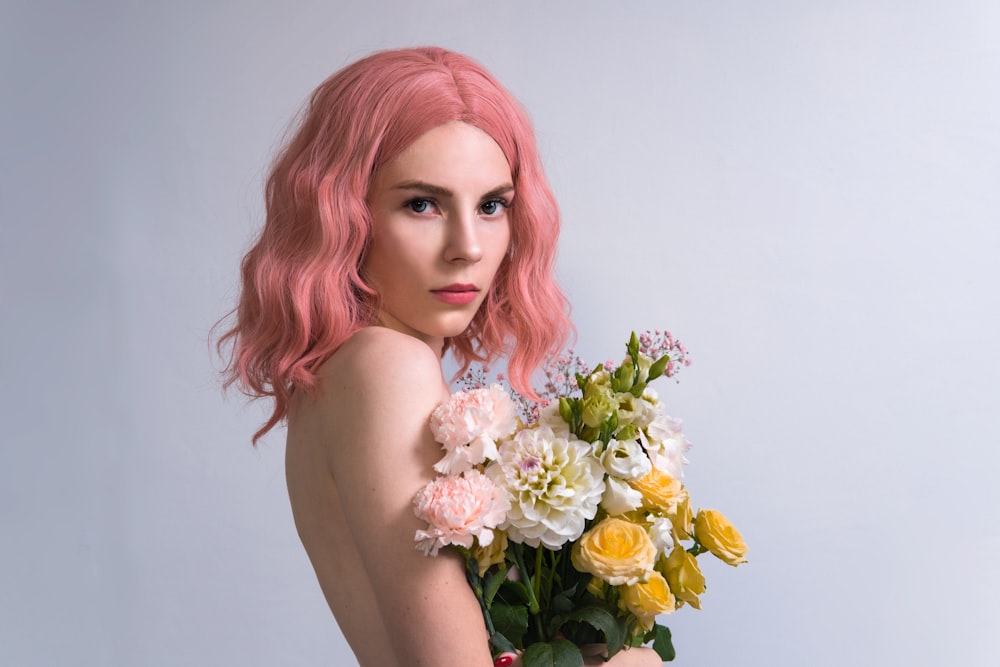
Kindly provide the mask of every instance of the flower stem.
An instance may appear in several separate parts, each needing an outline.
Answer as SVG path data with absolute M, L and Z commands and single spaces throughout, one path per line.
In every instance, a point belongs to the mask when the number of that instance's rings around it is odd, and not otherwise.
M 535 598 L 540 600 L 541 598 L 542 578 L 544 573 L 543 564 L 543 548 L 539 546 L 536 550 L 535 569 L 535 576 L 533 582 L 535 590 Z
M 523 556 L 523 544 L 515 543 L 512 550 L 514 554 L 515 560 L 523 576 L 528 578 L 527 584 L 525 588 L 528 598 L 528 610 L 535 622 L 539 641 L 545 641 L 546 638 L 540 614 L 540 607 L 536 593 L 535 586 L 540 574 L 538 567 L 530 577 L 528 574 Z M 540 554 L 540 550 L 536 553 Z
M 528 573 L 523 556 L 523 545 L 515 542 L 513 551 L 516 563 L 523 576 L 529 579 L 526 588 L 529 605 L 529 612 L 534 615 L 539 614 L 540 608 L 537 597 L 534 590 L 534 580 Z M 536 570 L 534 577 L 539 576 Z
M 490 613 L 486 604 L 482 578 L 478 575 L 478 563 L 469 550 L 456 546 L 460 554 L 464 556 L 466 568 L 466 577 L 480 605 L 489 636 L 491 638 L 497 633 Z

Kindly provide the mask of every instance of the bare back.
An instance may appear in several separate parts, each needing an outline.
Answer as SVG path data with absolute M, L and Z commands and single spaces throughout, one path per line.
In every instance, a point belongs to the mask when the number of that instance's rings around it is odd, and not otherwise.
M 388 329 L 372 328 L 357 333 L 320 369 L 321 386 L 315 396 L 297 395 L 289 413 L 285 472 L 296 526 L 335 618 L 363 667 L 385 667 L 405 665 L 491 664 L 478 603 L 466 585 L 462 563 L 450 553 L 432 559 L 415 550 L 413 535 L 419 525 L 412 511 L 412 496 L 434 476 L 432 465 L 442 454 L 426 425 L 431 409 L 449 396 L 438 359 L 425 343 Z
M 307 423 L 311 420 L 306 415 L 301 422 L 290 418 L 286 451 L 286 478 L 297 530 L 309 556 L 326 599 L 345 637 L 349 642 L 361 665 L 397 665 L 389 641 L 368 575 L 343 513 L 335 481 L 330 469 L 325 450 L 326 446 L 343 446 L 336 442 L 324 443 Z M 303 408 L 296 407 L 295 412 L 301 415 Z

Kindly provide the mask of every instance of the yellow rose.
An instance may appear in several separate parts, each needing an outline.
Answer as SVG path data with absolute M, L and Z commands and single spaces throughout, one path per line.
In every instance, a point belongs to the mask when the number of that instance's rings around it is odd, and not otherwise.
M 696 609 L 700 609 L 700 601 L 698 596 L 706 591 L 705 579 L 699 568 L 696 558 L 681 547 L 676 546 L 665 561 L 663 561 L 663 571 L 672 593 L 679 601 L 688 603 Z
M 597 577 L 592 577 L 588 583 L 587 590 L 594 596 L 603 600 L 605 596 L 605 589 L 607 585 L 604 581 Z
M 659 572 L 654 571 L 646 582 L 624 587 L 618 605 L 624 610 L 632 613 L 638 619 L 640 634 L 651 629 L 658 614 L 670 613 L 675 610 L 676 602 L 675 597 L 671 592 L 667 582 Z
M 747 547 L 741 535 L 722 513 L 715 510 L 700 510 L 694 520 L 694 531 L 696 539 L 714 555 L 729 564 L 735 566 L 746 561 Z
M 672 516 L 676 513 L 678 504 L 687 495 L 682 483 L 677 479 L 666 473 L 654 467 L 643 477 L 637 480 L 628 481 L 628 484 L 641 493 L 643 498 L 643 506 L 650 509 L 663 511 Z
M 491 544 L 486 547 L 480 546 L 477 539 L 476 544 L 471 551 L 472 556 L 476 559 L 479 570 L 479 576 L 483 577 L 488 569 L 492 566 L 502 564 L 505 559 L 505 552 L 508 545 L 508 541 L 506 533 L 495 529 L 494 533 L 495 537 Z
M 630 585 L 645 580 L 652 570 L 656 557 L 656 549 L 646 531 L 643 527 L 615 517 L 607 517 L 584 534 L 572 548 L 571 557 L 573 566 L 579 571 L 589 573 L 612 585 Z
M 676 506 L 676 512 L 671 518 L 675 542 L 691 539 L 690 538 L 693 532 L 692 512 L 689 494 L 684 490 L 681 499 Z

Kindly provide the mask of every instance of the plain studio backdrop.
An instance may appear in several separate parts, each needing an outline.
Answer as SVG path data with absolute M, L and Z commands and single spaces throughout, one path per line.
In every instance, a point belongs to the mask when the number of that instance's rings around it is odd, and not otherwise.
M 1000 354 L 1000 5 L 991 1 L 705 1 L 433 0 L 425 2 L 1 2 L 0 23 L 0 664 L 13 666 L 354 665 L 293 529 L 283 478 L 284 430 L 276 429 L 255 451 L 248 441 L 265 413 L 237 394 L 221 397 L 209 328 L 235 301 L 239 260 L 262 220 L 261 187 L 270 157 L 309 92 L 330 73 L 374 49 L 434 43 L 467 53 L 486 65 L 528 107 L 565 221 L 557 271 L 573 302 L 579 352 L 592 361 L 620 358 L 630 330 L 668 328 L 691 348 L 694 364 L 659 391 L 694 443 L 686 481 L 696 505 L 722 509 L 746 535 L 750 562 L 736 570 L 703 555 L 709 589 L 702 606 L 660 619 L 674 630 L 679 666 L 994 666 L 998 611 Z

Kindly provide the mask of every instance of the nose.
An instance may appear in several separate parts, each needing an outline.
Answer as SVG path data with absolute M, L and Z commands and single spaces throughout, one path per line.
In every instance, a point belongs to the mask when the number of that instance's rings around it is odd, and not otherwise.
M 473 263 L 479 261 L 483 255 L 480 233 L 478 226 L 479 222 L 474 214 L 456 214 L 447 219 L 447 240 L 444 258 L 449 262 L 456 262 L 461 261 Z

